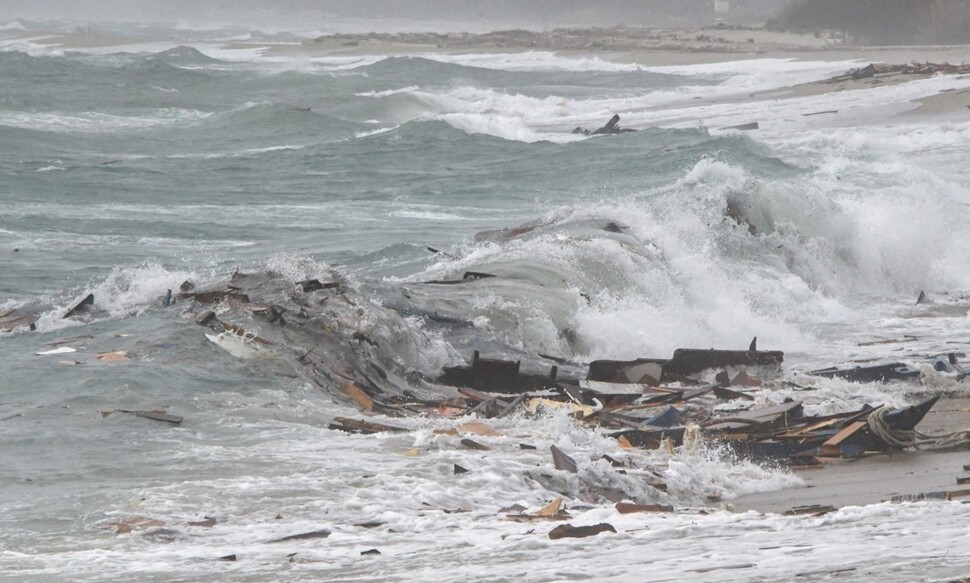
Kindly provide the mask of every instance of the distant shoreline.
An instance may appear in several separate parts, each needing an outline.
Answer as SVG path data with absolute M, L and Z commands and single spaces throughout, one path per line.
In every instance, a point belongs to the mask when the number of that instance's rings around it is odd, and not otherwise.
M 908 63 L 914 61 L 949 62 L 957 64 L 970 61 L 970 45 L 876 46 L 847 44 L 842 37 L 770 31 L 763 28 L 732 26 L 717 26 L 696 29 L 656 28 L 567 28 L 548 31 L 508 30 L 483 33 L 463 33 L 459 32 L 345 33 L 321 36 L 298 45 L 280 48 L 285 51 L 302 51 L 338 55 L 444 53 L 548 51 L 558 53 L 607 55 L 611 60 L 657 65 L 678 65 L 708 63 L 757 58 L 792 58 L 814 60 L 865 60 L 890 63 Z

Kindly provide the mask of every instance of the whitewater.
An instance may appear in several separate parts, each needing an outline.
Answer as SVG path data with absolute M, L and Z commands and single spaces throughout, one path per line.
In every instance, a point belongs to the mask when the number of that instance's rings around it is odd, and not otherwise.
M 53 25 L 16 21 L 0 25 L 0 311 L 32 309 L 37 324 L 0 333 L 0 581 L 101 581 L 133 576 L 137 581 L 621 581 L 944 580 L 970 575 L 970 506 L 953 501 L 849 506 L 819 517 L 733 511 L 731 499 L 803 484 L 799 472 L 736 459 L 715 447 L 670 452 L 622 449 L 616 440 L 578 424 L 562 409 L 489 420 L 498 435 L 474 437 L 493 450 L 468 450 L 447 430 L 471 417 L 374 418 L 410 429 L 400 434 L 351 435 L 326 428 L 335 416 L 360 417 L 355 405 L 286 374 L 273 358 L 238 359 L 208 340 L 183 305 L 164 306 L 165 293 L 189 281 L 200 286 L 238 272 L 278 274 L 287 281 L 338 279 L 360 304 L 358 325 L 373 331 L 382 355 L 422 379 L 482 354 L 535 361 L 541 353 L 575 361 L 668 356 L 677 347 L 744 349 L 755 335 L 761 349 L 785 351 L 785 377 L 817 389 L 758 391 L 760 404 L 804 399 L 807 413 L 845 412 L 867 403 L 901 406 L 913 401 L 914 387 L 812 379 L 803 373 L 817 367 L 891 359 L 914 363 L 970 345 L 970 181 L 964 168 L 970 149 L 970 77 L 940 75 L 903 82 L 817 90 L 821 82 L 869 61 L 756 55 L 697 65 L 669 64 L 658 58 L 538 52 L 313 53 L 288 34 L 121 27 L 112 42 L 82 42 Z M 611 523 L 618 533 L 578 540 L 549 540 L 552 523 L 518 523 L 504 519 L 513 504 L 533 513 L 562 495 L 573 524 Z M 638 501 L 674 505 L 674 513 L 620 515 L 594 488 L 617 488 Z M 185 417 L 178 428 L 102 411 L 157 408 Z M 580 466 L 576 475 L 556 471 L 548 454 L 551 444 L 571 453 Z M 426 286 L 423 282 L 460 278 L 467 270 L 497 275 L 474 286 Z M 590 137 L 573 130 L 599 128 L 615 113 L 632 133 Z M 966 398 L 968 389 L 945 375 L 929 376 L 928 389 Z M 133 515 L 163 523 L 119 535 L 117 524 Z M 65 310 L 92 292 L 95 306 L 80 318 L 63 319 Z M 281 537 L 326 528 L 327 539 L 270 543 Z M 943 111 L 924 103 L 940 96 L 966 100 Z M 603 453 L 632 464 L 623 474 L 602 458 Z M 384 311 L 399 311 L 402 319 L 382 328 Z M 106 352 L 125 352 L 123 363 L 96 359 Z M 913 338 L 889 347 L 871 341 Z M 76 350 L 39 356 L 61 345 Z M 923 290 L 933 302 L 914 305 Z M 211 517 L 212 527 L 188 526 Z

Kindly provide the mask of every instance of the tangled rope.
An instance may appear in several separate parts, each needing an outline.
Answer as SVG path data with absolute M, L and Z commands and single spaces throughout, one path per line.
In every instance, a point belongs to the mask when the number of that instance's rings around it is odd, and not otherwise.
M 870 413 L 867 419 L 869 427 L 873 434 L 892 447 L 899 449 L 911 448 L 927 450 L 939 450 L 952 449 L 960 447 L 970 447 L 970 430 L 965 430 L 943 434 L 927 434 L 914 430 L 893 429 L 885 419 L 888 409 L 883 406 Z

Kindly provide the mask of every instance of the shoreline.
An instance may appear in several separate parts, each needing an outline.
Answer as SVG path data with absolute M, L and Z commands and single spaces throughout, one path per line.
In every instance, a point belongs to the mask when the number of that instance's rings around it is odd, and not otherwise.
M 255 51 L 273 57 L 340 58 L 385 56 L 550 53 L 564 57 L 604 59 L 611 62 L 649 67 L 671 67 L 714 64 L 763 59 L 781 59 L 801 61 L 849 62 L 861 68 L 872 63 L 895 65 L 917 62 L 959 64 L 970 63 L 970 45 L 869 46 L 845 44 L 841 38 L 771 31 L 765 29 L 724 26 L 692 29 L 658 28 L 574 28 L 545 31 L 508 30 L 483 33 L 438 33 L 418 32 L 396 33 L 343 33 L 317 37 L 300 43 L 227 41 L 198 41 L 202 44 L 230 51 Z M 167 45 L 196 44 L 179 40 L 102 35 L 95 32 L 75 33 L 33 31 L 15 31 L 2 37 L 9 48 L 19 42 L 36 44 L 62 51 L 123 50 L 128 46 L 138 50 Z M 863 79 L 822 80 L 752 93 L 743 99 L 779 99 L 802 98 L 831 93 L 899 84 L 926 78 L 930 75 L 894 74 Z M 970 111 L 970 97 L 964 89 L 957 89 L 913 99 L 911 108 L 898 115 L 910 117 L 921 116 L 961 115 Z M 714 100 L 705 104 L 738 101 L 739 95 Z

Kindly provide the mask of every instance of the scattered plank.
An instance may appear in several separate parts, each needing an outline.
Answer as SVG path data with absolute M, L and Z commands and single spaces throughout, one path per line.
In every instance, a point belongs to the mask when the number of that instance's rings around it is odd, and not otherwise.
M 715 571 L 720 570 L 729 570 L 744 569 L 749 568 L 757 566 L 752 563 L 747 563 L 743 564 L 739 564 L 722 566 L 695 569 L 691 572 L 702 573 L 706 573 Z
M 816 505 L 796 506 L 784 513 L 787 515 L 806 515 L 819 516 L 837 510 L 834 506 L 815 504 Z
M 372 434 L 384 432 L 406 432 L 406 429 L 379 423 L 358 420 L 342 417 L 335 417 L 327 429 L 343 431 L 348 433 L 363 434 Z
M 550 449 L 552 454 L 554 465 L 556 469 L 573 473 L 577 473 L 578 469 L 575 460 L 560 450 L 560 449 L 553 445 Z
M 350 381 L 341 384 L 340 390 L 354 401 L 359 406 L 362 411 L 369 412 L 373 412 L 374 406 L 374 401 L 356 382 Z
M 160 520 L 139 515 L 134 515 L 115 522 L 104 525 L 103 528 L 111 529 L 115 529 L 116 534 L 124 534 L 129 533 L 135 530 L 140 530 L 164 526 L 165 522 Z
M 597 535 L 604 532 L 608 532 L 617 533 L 616 529 L 611 525 L 607 523 L 599 523 L 599 524 L 587 526 L 573 526 L 569 524 L 563 524 L 556 527 L 549 532 L 548 537 L 553 540 L 565 538 L 583 538 Z
M 65 319 L 72 317 L 85 310 L 94 304 L 94 293 L 89 294 L 78 302 L 66 312 L 62 318 Z
M 648 512 L 652 513 L 663 512 L 673 512 L 674 508 L 668 505 L 652 504 L 638 504 L 626 502 L 617 502 L 615 508 L 620 514 L 624 514 Z
M 102 417 L 107 417 L 114 413 L 121 413 L 133 415 L 139 417 L 171 424 L 178 425 L 182 423 L 184 417 L 168 414 L 163 411 L 126 410 L 117 409 L 115 410 L 101 410 Z
M 747 131 L 756 130 L 760 127 L 758 122 L 751 122 L 737 125 L 729 126 L 720 129 L 727 130 L 734 130 Z
M 455 429 L 460 433 L 466 433 L 481 436 L 486 436 L 497 437 L 502 435 L 502 434 L 486 423 L 475 421 L 473 421 L 457 425 Z
M 194 319 L 195 323 L 201 326 L 206 326 L 210 324 L 216 317 L 215 311 L 207 310 L 198 314 Z
M 118 411 L 120 412 L 132 414 L 139 417 L 171 424 L 178 425 L 182 423 L 183 417 L 155 411 Z
M 460 443 L 466 447 L 482 451 L 492 451 L 490 447 L 466 438 L 462 439 Z
M 560 515 L 562 511 L 562 506 L 563 498 L 559 497 L 541 509 L 536 514 L 537 517 L 552 517 Z
M 291 535 L 269 541 L 271 543 L 287 542 L 291 541 L 317 539 L 330 537 L 331 531 L 324 529 L 319 530 Z
M 94 338 L 94 336 L 88 335 L 82 335 L 73 337 L 60 339 L 50 342 L 43 344 L 46 346 L 58 346 L 72 343 Z

